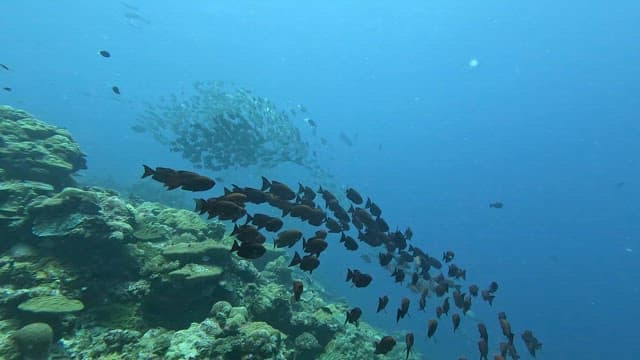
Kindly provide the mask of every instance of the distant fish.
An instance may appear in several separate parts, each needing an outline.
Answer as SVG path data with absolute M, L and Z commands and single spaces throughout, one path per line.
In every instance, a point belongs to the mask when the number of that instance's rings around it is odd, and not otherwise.
M 135 125 L 133 125 L 129 128 L 133 131 L 137 133 L 143 133 L 147 131 L 147 130 L 144 126 L 137 124 Z
M 2 88 L 4 91 L 11 92 L 12 90 L 12 88 L 8 87 L 4 87 Z
M 437 329 L 438 324 L 437 320 L 433 319 L 432 319 L 428 321 L 428 324 L 427 337 L 430 338 L 434 335 Z
M 328 142 L 326 138 L 322 137 L 320 139 L 322 145 L 327 145 Z
M 294 298 L 296 302 L 300 300 L 303 289 L 304 289 L 303 282 L 298 280 L 294 280 L 296 281 L 293 281 L 293 290 Z
M 314 120 L 313 120 L 309 118 L 306 118 L 302 120 L 304 121 L 311 127 L 315 129 L 316 127 L 317 129 L 317 125 Z
M 139 7 L 129 4 L 125 2 L 121 2 L 121 5 L 126 8 L 130 10 L 134 10 L 135 11 L 139 10 Z
M 111 55 L 109 51 L 105 50 L 101 50 L 100 52 L 99 50 L 99 54 L 103 57 L 107 58 L 111 57 Z
M 491 208 L 502 209 L 504 205 L 503 204 L 502 202 L 493 202 L 495 203 L 490 203 L 489 206 Z
M 354 204 L 359 205 L 363 203 L 363 199 L 361 195 L 353 188 L 348 188 L 346 191 L 346 195 L 348 199 L 354 203 Z
M 406 349 L 406 356 L 405 360 L 407 360 L 414 344 L 414 334 L 410 332 L 408 333 L 407 333 L 405 337 Z
M 117 94 L 118 95 L 122 94 L 121 93 L 119 87 L 115 86 L 113 86 L 112 89 L 113 93 Z
M 340 135 L 340 140 L 344 143 L 349 146 L 353 146 L 353 141 L 343 132 L 341 132 Z
M 389 299 L 387 295 L 383 295 L 382 297 L 379 297 L 378 302 L 377 313 L 385 309 L 389 301 Z
M 625 182 L 619 182 L 615 184 L 615 188 L 617 189 L 621 189 L 623 186 L 624 188 Z
M 0 64 L 0 68 L 1 67 L 6 70 L 8 71 L 10 70 L 9 67 L 4 64 Z

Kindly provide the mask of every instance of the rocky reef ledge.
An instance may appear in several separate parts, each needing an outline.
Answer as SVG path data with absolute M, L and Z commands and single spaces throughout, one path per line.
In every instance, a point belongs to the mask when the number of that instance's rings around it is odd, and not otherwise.
M 348 305 L 330 303 L 310 279 L 304 278 L 305 291 L 300 302 L 292 301 L 292 280 L 302 276 L 288 268 L 284 251 L 271 249 L 257 261 L 242 260 L 229 252 L 232 239 L 225 235 L 225 224 L 204 220 L 193 212 L 172 208 L 156 203 L 127 201 L 113 191 L 94 187 L 76 188 L 72 173 L 86 167 L 85 156 L 67 131 L 44 123 L 24 112 L 8 107 L 0 108 L 0 359 L 346 359 L 374 359 L 372 343 L 384 335 L 362 321 L 359 327 L 344 324 Z M 400 346 L 383 358 L 405 359 L 404 346 Z M 415 352 L 410 358 L 422 358 Z

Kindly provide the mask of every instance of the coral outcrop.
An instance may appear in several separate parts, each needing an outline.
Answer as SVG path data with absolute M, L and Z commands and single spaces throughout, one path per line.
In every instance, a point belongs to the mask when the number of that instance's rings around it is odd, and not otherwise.
M 258 260 L 248 262 L 229 251 L 234 238 L 227 236 L 223 223 L 205 220 L 192 212 L 169 207 L 156 203 L 125 200 L 117 192 L 93 187 L 74 188 L 73 172 L 84 167 L 84 157 L 68 132 L 43 123 L 20 111 L 2 107 L 0 111 L 0 166 L 4 169 L 0 178 L 0 287 L 0 359 L 17 360 L 29 347 L 39 354 L 50 354 L 59 359 L 373 359 L 373 342 L 383 335 L 362 321 L 358 328 L 343 324 L 347 304 L 330 304 L 319 290 L 306 280 L 304 297 L 298 303 L 292 299 L 291 286 L 295 272 L 288 268 L 285 250 L 268 248 L 266 254 Z M 385 358 L 404 358 L 400 345 Z M 21 167 L 16 161 L 23 161 L 28 167 Z

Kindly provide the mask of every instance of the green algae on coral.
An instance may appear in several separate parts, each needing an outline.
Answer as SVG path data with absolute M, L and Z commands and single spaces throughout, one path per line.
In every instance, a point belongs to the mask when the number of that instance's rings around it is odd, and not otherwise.
M 68 131 L 45 123 L 34 118 L 26 112 L 6 106 L 0 106 L 0 143 L 4 145 L 0 147 L 0 168 L 4 168 L 3 179 L 9 179 L 30 180 L 48 183 L 58 188 L 75 185 L 75 181 L 71 176 L 75 171 L 86 168 L 85 156 L 80 150 Z
M 13 334 L 13 338 L 17 345 L 23 358 L 35 360 L 40 359 L 44 360 L 48 358 L 49 350 L 53 340 L 53 330 L 47 323 L 31 323 L 19 329 Z
M 27 312 L 49 314 L 64 314 L 76 312 L 83 310 L 84 306 L 81 301 L 74 299 L 69 299 L 61 295 L 52 295 L 50 296 L 39 296 L 28 300 L 18 305 L 18 309 Z
M 182 269 L 175 270 L 169 273 L 169 277 L 170 276 L 177 279 L 192 280 L 200 280 L 207 279 L 216 278 L 223 273 L 223 268 L 216 266 L 211 266 L 196 264 L 188 264 L 181 268 Z

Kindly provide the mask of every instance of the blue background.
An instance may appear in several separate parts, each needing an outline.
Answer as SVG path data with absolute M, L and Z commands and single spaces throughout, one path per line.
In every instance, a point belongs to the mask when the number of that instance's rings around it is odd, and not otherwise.
M 530 327 L 544 344 L 540 359 L 635 359 L 640 352 L 636 334 L 639 315 L 640 190 L 639 185 L 640 124 L 638 120 L 640 81 L 639 2 L 624 0 L 614 3 L 599 1 L 489 1 L 342 1 L 338 2 L 250 1 L 131 1 L 148 22 L 127 20 L 128 9 L 119 2 L 57 1 L 4 2 L 0 16 L 0 61 L 12 69 L 0 72 L 0 85 L 13 87 L 13 92 L 0 92 L 0 102 L 27 110 L 43 120 L 69 128 L 88 155 L 90 175 L 111 177 L 124 184 L 138 181 L 141 163 L 188 168 L 188 164 L 149 138 L 129 131 L 146 102 L 153 103 L 161 96 L 188 90 L 196 80 L 223 80 L 246 86 L 284 106 L 304 103 L 330 145 L 320 152 L 321 164 L 341 186 L 353 186 L 378 201 L 389 223 L 413 227 L 415 243 L 435 254 L 452 248 L 471 281 L 483 286 L 496 279 L 501 285 L 493 309 L 477 301 L 472 310 L 489 325 L 493 351 L 500 336 L 495 311 L 505 310 L 517 334 Z M 315 275 L 332 293 L 364 308 L 363 318 L 390 331 L 410 329 L 422 340 L 435 300 L 426 316 L 415 312 L 396 326 L 393 315 L 403 289 L 385 278 L 389 275 L 343 251 L 330 251 Z M 451 336 L 450 319 L 443 319 L 435 341 L 417 343 L 431 358 L 454 358 L 465 353 L 471 358 L 477 357 L 475 322 L 464 319 L 461 333 Z M 331 280 L 345 275 L 327 262 L 363 268 L 382 279 L 363 291 Z M 259 175 L 313 183 L 303 171 L 287 168 L 243 177 L 242 185 L 259 186 Z M 382 292 L 393 293 L 388 315 L 375 315 L 375 300 Z M 350 148 L 338 139 L 342 131 L 355 141 Z M 488 209 L 491 201 L 504 201 L 503 210 Z M 101 48 L 112 52 L 109 60 L 96 55 Z M 120 98 L 110 93 L 113 84 L 121 88 Z M 305 122 L 295 122 L 311 138 Z M 520 355 L 529 357 L 518 338 Z M 474 57 L 479 66 L 468 66 Z

